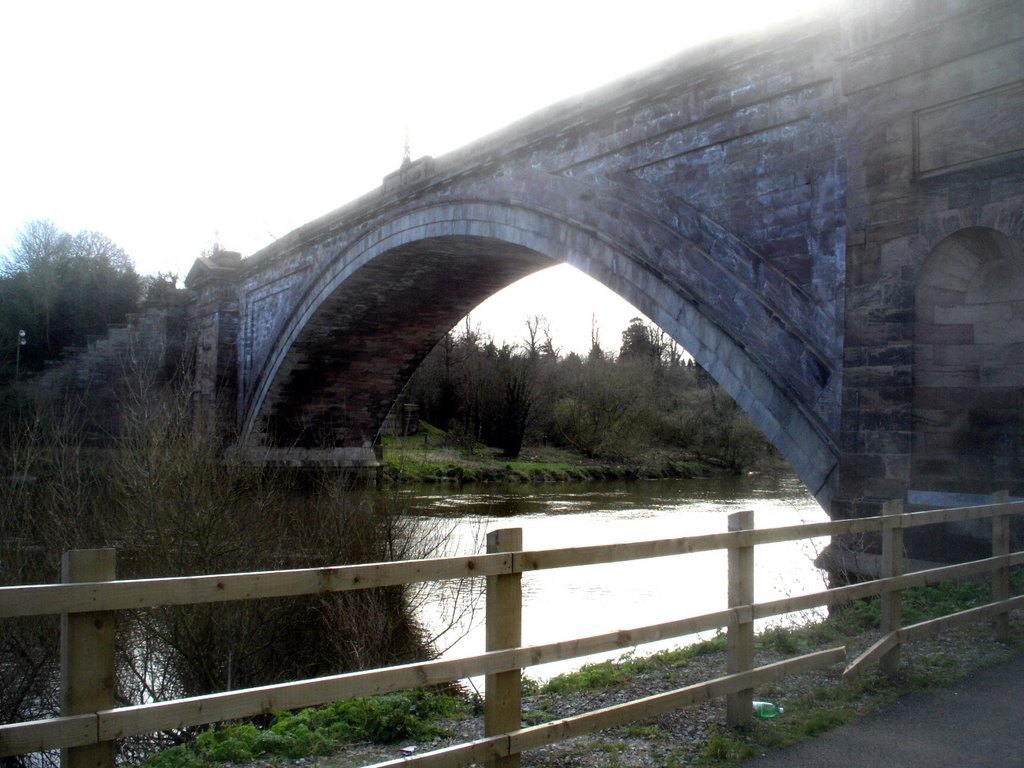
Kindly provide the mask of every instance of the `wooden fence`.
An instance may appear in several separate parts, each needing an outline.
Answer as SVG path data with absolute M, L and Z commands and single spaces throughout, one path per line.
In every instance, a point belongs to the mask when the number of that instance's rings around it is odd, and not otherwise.
M 61 614 L 63 714 L 56 718 L 0 725 L 0 757 L 61 748 L 65 766 L 111 766 L 117 738 L 201 725 L 485 675 L 485 737 L 476 741 L 378 765 L 459 766 L 483 763 L 505 767 L 518 765 L 522 751 L 650 716 L 715 697 L 725 696 L 730 724 L 749 723 L 754 689 L 781 677 L 845 660 L 845 647 L 824 650 L 759 667 L 753 665 L 754 620 L 882 595 L 882 638 L 845 670 L 851 676 L 874 662 L 890 673 L 898 666 L 900 645 L 947 626 L 994 616 L 997 635 L 1006 634 L 1009 610 L 1024 605 L 1024 596 L 1010 597 L 1009 569 L 1024 563 L 1024 552 L 1010 552 L 1010 516 L 1024 513 L 1024 503 L 1007 503 L 1004 494 L 998 503 L 982 506 L 904 513 L 900 502 L 887 503 L 882 516 L 756 530 L 751 511 L 729 515 L 727 532 L 652 541 L 533 551 L 523 549 L 519 528 L 490 532 L 486 554 L 425 560 L 175 578 L 115 580 L 113 549 L 70 552 L 64 556 L 61 584 L 0 587 L 0 618 Z M 316 594 L 468 577 L 486 577 L 486 651 L 473 657 L 431 661 L 127 707 L 114 707 L 113 618 L 117 610 Z M 521 647 L 521 576 L 523 572 L 723 550 L 728 550 L 728 608 L 714 613 L 536 646 Z M 520 728 L 520 681 L 523 668 L 721 628 L 728 629 L 727 675 L 717 679 L 534 727 Z M 881 536 L 883 574 L 872 581 L 754 604 L 753 562 L 756 545 L 828 536 L 845 537 L 870 533 Z M 902 572 L 902 532 L 910 527 L 982 519 L 992 519 L 992 557 L 906 574 Z M 992 601 L 983 606 L 911 626 L 901 626 L 901 592 L 907 588 L 984 575 L 991 577 Z

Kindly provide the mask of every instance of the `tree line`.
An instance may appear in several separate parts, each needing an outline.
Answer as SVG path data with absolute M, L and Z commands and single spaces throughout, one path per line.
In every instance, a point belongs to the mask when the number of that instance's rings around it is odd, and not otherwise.
M 85 230 L 73 235 L 60 229 L 52 221 L 38 220 L 28 223 L 18 234 L 15 242 L 0 260 L 0 381 L 10 381 L 17 374 L 40 370 L 46 362 L 60 358 L 66 349 L 86 345 L 90 338 L 103 336 L 111 325 L 122 324 L 146 302 L 174 287 L 176 276 L 165 274 L 145 278 L 138 274 L 131 259 L 120 246 L 101 233 Z
M 718 384 L 659 328 L 635 317 L 622 332 L 618 350 L 604 350 L 595 329 L 588 355 L 560 354 L 544 317 L 527 318 L 523 343 L 499 345 L 468 320 L 445 336 L 417 370 L 405 391 L 406 401 L 418 404 L 421 418 L 445 430 L 456 440 L 481 443 L 500 449 L 506 457 L 516 458 L 525 444 L 546 444 L 574 449 L 593 459 L 640 462 L 659 452 L 682 454 L 738 473 L 773 450 L 760 431 Z

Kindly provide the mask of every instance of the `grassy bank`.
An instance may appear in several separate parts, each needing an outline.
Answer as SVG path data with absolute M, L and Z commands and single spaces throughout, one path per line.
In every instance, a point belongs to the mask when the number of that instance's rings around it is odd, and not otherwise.
M 526 446 L 518 458 L 512 460 L 502 457 L 500 450 L 479 444 L 457 444 L 443 432 L 424 423 L 417 434 L 405 437 L 384 437 L 385 474 L 389 480 L 418 483 L 462 483 L 493 482 L 513 483 L 701 477 L 719 471 L 714 467 L 691 457 L 652 451 L 618 461 L 598 461 L 571 450 L 549 446 Z
M 785 707 L 785 715 L 739 731 L 724 726 L 724 701 L 718 700 L 530 752 L 523 764 L 552 768 L 568 765 L 596 768 L 707 766 L 731 766 L 753 756 L 811 738 L 879 708 L 908 693 L 945 685 L 980 667 L 1024 653 L 1024 639 L 1005 644 L 993 642 L 988 624 L 980 624 L 906 646 L 899 675 L 892 679 L 873 671 L 850 683 L 842 681 L 840 667 L 783 679 L 755 693 Z M 348 768 L 401 756 L 402 746 L 424 751 L 479 737 L 482 731 L 479 701 L 475 696 L 452 696 L 450 692 L 413 691 L 278 715 L 261 729 L 250 723 L 205 730 L 194 742 L 154 756 L 147 765 L 156 768 L 213 766 L 225 761 L 282 766 L 299 759 L 329 768 Z M 698 644 L 645 656 L 627 655 L 616 661 L 589 664 L 540 684 L 527 679 L 524 685 L 523 723 L 533 725 L 713 678 L 725 672 L 725 637 L 720 635 Z M 878 600 L 864 601 L 817 623 L 797 628 L 775 627 L 758 635 L 756 655 L 760 664 L 826 647 L 846 645 L 852 658 L 878 638 Z M 908 591 L 906 621 L 916 621 L 986 601 L 987 589 L 976 585 L 945 585 Z M 1013 637 L 1019 638 L 1024 621 L 1020 615 L 1013 617 Z

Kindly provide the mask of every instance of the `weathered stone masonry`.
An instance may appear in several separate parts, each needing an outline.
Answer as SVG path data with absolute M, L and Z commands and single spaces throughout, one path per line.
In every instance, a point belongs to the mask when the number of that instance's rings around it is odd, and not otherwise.
M 1021 283 L 1024 66 L 1024 6 L 1005 0 L 856 0 L 769 34 L 714 43 L 591 94 L 561 103 L 446 157 L 416 161 L 387 178 L 382 188 L 303 227 L 237 264 L 198 264 L 190 283 L 196 290 L 193 321 L 202 327 L 200 401 L 234 412 L 244 434 L 267 447 L 371 462 L 381 425 L 410 373 L 438 339 L 466 312 L 497 289 L 548 264 L 565 260 L 624 296 L 685 346 L 753 417 L 824 506 L 839 516 L 874 511 L 877 498 L 906 498 L 914 493 L 1024 491 L 1018 399 L 1024 390 L 1024 304 L 997 287 Z
M 1015 338 L 988 345 L 978 335 L 973 318 L 964 317 L 963 294 L 984 275 L 960 258 L 962 274 L 922 273 L 933 253 L 960 239 L 967 250 L 992 251 L 1005 244 L 1004 280 L 1021 282 L 1024 237 L 1024 7 L 1017 3 L 902 2 L 872 5 L 844 19 L 847 52 L 843 59 L 843 94 L 848 104 L 847 183 L 848 240 L 840 497 L 832 505 L 833 514 L 848 515 L 877 511 L 877 498 L 906 498 L 931 492 L 966 492 L 980 495 L 1002 489 L 1024 494 L 1024 454 L 1020 396 L 1024 391 L 1024 336 L 1020 303 L 1002 303 L 994 293 L 966 313 L 996 310 Z M 996 403 L 990 415 L 1002 422 L 994 433 L 985 424 L 977 400 L 1018 398 L 1015 417 Z M 985 368 L 1002 386 L 987 389 L 980 371 Z M 993 253 L 974 257 L 976 263 L 1003 257 Z M 1016 446 L 999 446 L 1001 430 Z M 952 431 L 963 430 L 959 440 L 950 439 Z

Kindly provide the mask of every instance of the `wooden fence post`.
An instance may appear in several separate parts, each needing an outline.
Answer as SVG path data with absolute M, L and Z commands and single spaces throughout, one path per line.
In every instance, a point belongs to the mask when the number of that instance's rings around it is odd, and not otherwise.
M 487 577 L 486 594 L 486 651 L 493 651 L 521 645 L 522 625 L 522 593 L 520 572 Z M 485 735 L 490 736 L 519 730 L 521 726 L 521 669 L 485 675 L 485 695 L 484 718 Z M 493 553 L 522 551 L 522 528 L 510 528 L 490 532 L 487 536 L 487 553 Z M 517 753 L 496 759 L 492 764 L 496 768 L 520 768 L 521 755 Z
M 903 575 L 903 528 L 897 525 L 883 522 L 881 576 L 885 578 Z M 880 599 L 881 617 L 881 631 L 883 636 L 900 629 L 902 621 L 902 590 L 887 590 L 882 592 Z M 889 675 L 896 675 L 900 661 L 900 644 L 897 643 L 879 659 L 879 665 L 882 671 Z M 883 516 L 898 519 L 903 514 L 904 506 L 903 501 L 898 499 L 885 502 L 882 511 Z
M 61 643 L 60 647 L 62 715 L 84 714 L 114 707 L 115 686 L 114 641 L 114 611 L 61 614 Z M 113 581 L 116 577 L 116 551 L 112 549 L 68 550 L 62 557 L 62 583 Z M 114 743 L 109 741 L 92 745 L 61 750 L 61 768 L 114 768 Z
M 992 516 L 992 553 L 993 557 L 1009 555 L 1010 550 L 1010 518 L 1008 514 L 1003 513 Z M 992 603 L 1008 599 L 1010 595 L 1010 577 L 1009 568 L 1001 567 L 992 570 L 991 595 Z M 998 614 L 994 620 L 993 627 L 996 640 L 1006 642 L 1010 637 L 1009 621 L 1009 611 Z M 1001 491 L 992 494 L 992 504 L 1004 504 L 1009 502 L 1009 491 Z
M 750 606 L 754 601 L 754 546 L 728 548 L 728 607 L 733 608 L 739 606 Z M 753 668 L 754 627 L 752 615 L 748 610 L 744 615 L 730 620 L 727 635 L 727 673 L 731 674 L 748 671 Z M 752 722 L 753 688 L 727 694 L 727 725 L 732 726 L 745 726 Z M 728 531 L 752 530 L 754 526 L 754 512 L 749 510 L 730 514 L 728 518 Z

